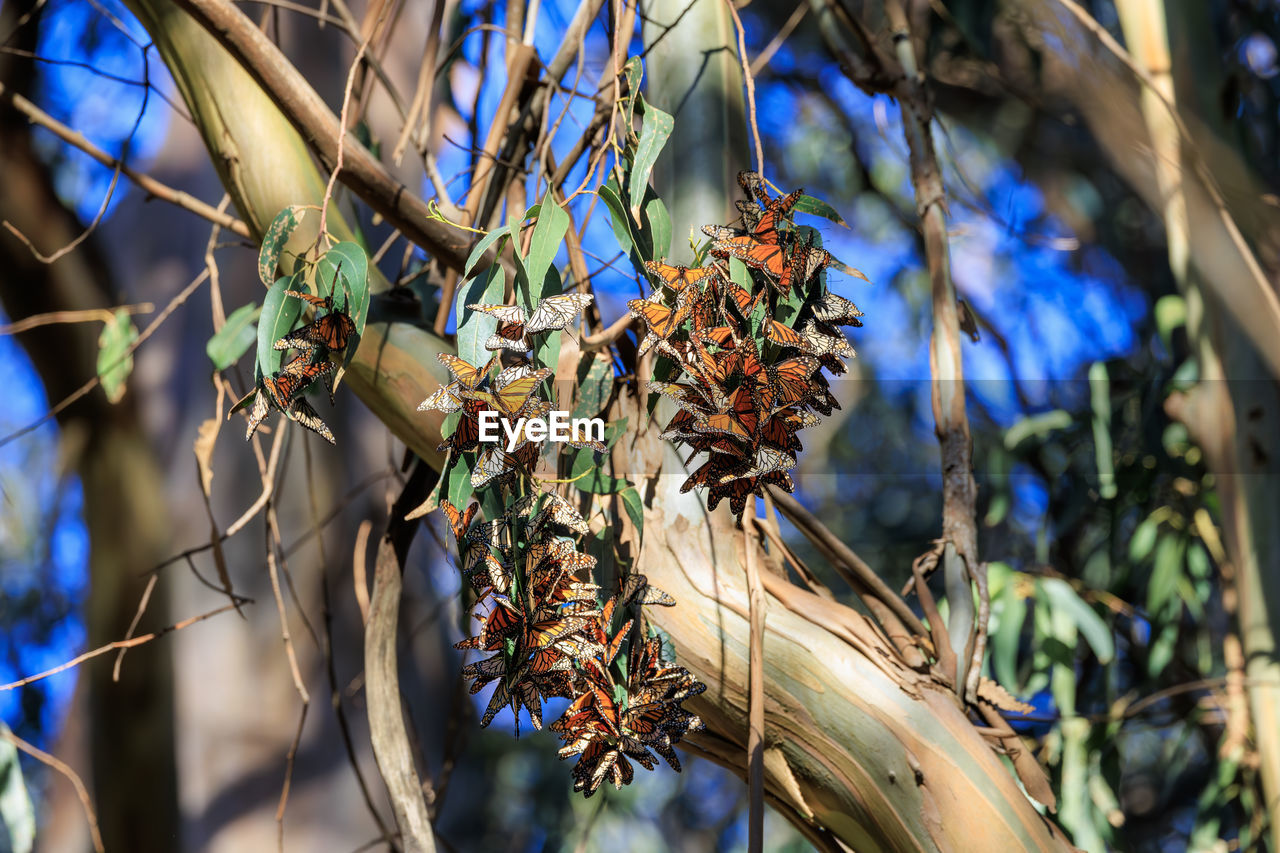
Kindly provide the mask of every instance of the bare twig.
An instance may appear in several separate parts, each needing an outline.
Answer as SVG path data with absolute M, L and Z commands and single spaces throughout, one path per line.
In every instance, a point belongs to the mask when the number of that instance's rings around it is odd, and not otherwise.
M 87 154 L 102 165 L 118 170 L 151 196 L 189 211 L 246 238 L 251 236 L 248 227 L 243 221 L 222 212 L 183 191 L 177 190 L 123 163 L 95 146 L 79 132 L 58 121 L 21 95 L 8 89 L 0 81 L 0 100 L 11 105 L 29 118 L 32 122 L 45 128 L 64 141 Z
M 43 751 L 19 737 L 7 728 L 0 729 L 0 735 L 22 751 L 65 776 L 74 788 L 85 812 L 93 847 L 96 853 L 104 853 L 105 849 L 92 803 L 87 789 L 79 775 L 68 765 L 56 757 Z
M 621 317 L 607 328 L 594 335 L 583 337 L 580 344 L 580 349 L 584 352 L 596 351 L 607 347 L 618 341 L 635 322 L 635 318 L 628 314 Z
M 11 324 L 0 325 L 0 336 L 4 336 L 22 333 L 41 326 L 87 322 L 111 322 L 117 312 L 123 311 L 128 314 L 151 313 L 155 306 L 149 302 L 144 303 L 108 308 L 59 311 L 30 316 Z
M 117 361 L 103 369 L 108 370 L 131 356 L 190 295 L 208 276 L 208 270 L 204 270 L 170 302 L 125 351 Z M 101 373 L 89 380 L 58 403 L 50 408 L 47 413 L 32 423 L 0 439 L 0 447 L 36 429 L 56 416 L 100 384 Z
M 372 521 L 365 519 L 360 524 L 357 531 L 353 559 L 353 580 L 355 597 L 361 615 L 362 625 L 368 625 L 370 604 L 366 565 L 366 559 L 368 539 L 372 528 Z
M 803 19 L 808 11 L 809 7 L 803 3 L 799 3 L 791 15 L 770 41 L 751 64 L 750 69 L 751 76 L 757 75 L 768 63 Z
M 859 557 L 820 521 L 792 496 L 771 486 L 770 492 L 779 509 L 799 530 L 816 543 L 820 543 L 833 553 L 847 568 L 859 584 L 887 606 L 906 627 L 922 636 L 927 635 L 927 629 L 899 596 Z
M 427 41 L 419 71 L 415 93 L 399 137 L 393 149 L 392 162 L 399 167 L 410 138 L 415 134 L 415 127 L 421 114 L 422 124 L 418 134 L 425 150 L 426 138 L 430 136 L 432 101 L 431 96 L 434 89 L 437 73 L 436 65 L 446 0 L 433 0 L 432 16 L 427 32 Z
M 215 609 L 173 624 L 158 631 L 142 635 L 126 640 L 114 641 L 78 656 L 51 669 L 0 686 L 0 691 L 16 689 L 71 669 L 82 663 L 117 649 L 131 648 L 142 645 L 170 633 L 176 632 L 196 623 L 233 609 L 233 604 L 227 604 Z M 240 598 L 241 602 L 253 603 L 251 599 Z
M 766 599 L 761 584 L 758 562 L 758 538 L 756 534 L 755 503 L 753 499 L 748 501 L 742 520 L 749 606 L 749 630 L 748 736 L 747 741 L 749 804 L 748 843 L 749 853 L 763 853 L 764 767 L 764 709 L 763 648 Z
M 764 170 L 764 157 L 757 119 L 754 78 L 747 56 L 745 41 L 745 31 L 733 0 L 724 0 L 725 4 L 729 11 L 734 23 L 737 35 L 739 57 L 743 73 L 746 89 L 749 118 L 754 142 L 756 165 L 756 171 L 763 176 Z

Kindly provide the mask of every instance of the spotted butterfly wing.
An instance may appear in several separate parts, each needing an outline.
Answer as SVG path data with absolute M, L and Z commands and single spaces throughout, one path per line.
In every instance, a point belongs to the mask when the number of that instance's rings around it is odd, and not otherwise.
M 593 300 L 592 294 L 572 293 L 547 297 L 540 302 L 525 324 L 525 333 L 536 333 L 553 329 L 562 330 L 576 323 L 579 315 Z
M 297 397 L 293 401 L 287 413 L 290 419 L 319 435 L 332 445 L 336 445 L 336 441 L 328 426 L 322 421 L 316 412 L 303 397 Z

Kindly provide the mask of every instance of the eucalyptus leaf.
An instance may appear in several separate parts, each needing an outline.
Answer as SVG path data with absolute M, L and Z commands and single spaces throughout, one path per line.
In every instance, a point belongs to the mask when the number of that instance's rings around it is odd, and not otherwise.
M 272 284 L 283 248 L 296 228 L 302 223 L 307 212 L 303 206 L 294 205 L 285 208 L 279 212 L 269 225 L 264 235 L 258 258 L 258 270 L 261 282 L 268 287 Z
M 456 339 L 459 357 L 476 366 L 484 364 L 490 358 L 490 353 L 484 349 L 485 342 L 496 332 L 498 325 L 497 319 L 481 312 L 466 308 L 467 304 L 500 304 L 505 294 L 505 272 L 502 265 L 494 264 L 477 277 L 457 289 L 455 310 L 458 323 Z
M 848 227 L 847 223 L 831 205 L 824 201 L 808 195 L 801 195 L 793 208 L 795 212 L 817 215 L 844 227 Z
M 637 95 L 637 105 L 644 111 L 643 123 L 630 176 L 630 206 L 633 218 L 639 219 L 641 206 L 649 181 L 650 174 L 659 155 L 669 139 L 674 126 L 674 121 L 671 115 L 645 102 L 642 95 Z
M 1186 543 L 1180 534 L 1170 531 L 1161 536 L 1156 545 L 1153 570 L 1148 582 L 1146 606 L 1148 617 L 1154 621 L 1160 619 L 1166 603 L 1173 601 L 1176 595 L 1178 581 L 1182 574 L 1183 558 Z
M 1114 657 L 1115 647 L 1111 629 L 1090 605 L 1082 599 L 1066 581 L 1058 578 L 1043 578 L 1040 582 L 1047 604 L 1057 612 L 1070 617 L 1093 651 L 1099 662 L 1103 664 L 1109 663 Z
M 993 612 L 998 606 L 999 620 L 992 637 L 991 657 L 995 680 L 1016 694 L 1019 685 L 1017 664 L 1022 627 L 1025 621 L 1027 606 L 1026 600 L 1019 594 L 1016 583 L 1008 583 L 993 603 Z
M 543 298 L 545 281 L 552 269 L 552 264 L 565 236 L 570 222 L 568 215 L 548 193 L 541 204 L 530 240 L 529 252 L 525 264 L 529 287 L 527 308 L 531 310 Z
M 589 354 L 590 358 L 584 360 L 578 373 L 582 376 L 579 382 L 577 403 L 571 414 L 571 418 L 588 418 L 598 416 L 607 403 L 613 387 L 614 373 L 611 358 L 599 352 Z
M 235 310 L 226 320 L 222 328 L 206 342 L 206 351 L 216 370 L 223 370 L 235 363 L 254 343 L 256 339 L 255 323 L 261 311 L 255 302 L 251 302 Z
M 124 397 L 128 378 L 135 362 L 128 348 L 138 339 L 138 332 L 127 311 L 120 309 L 113 314 L 111 320 L 105 323 L 99 337 L 99 351 L 97 361 L 97 371 L 101 385 L 109 401 L 114 404 Z
M 621 491 L 620 495 L 625 510 L 632 523 L 636 526 L 638 536 L 643 533 L 644 519 L 644 509 L 642 500 L 635 487 L 629 486 Z
M 473 269 L 480 261 L 490 247 L 496 244 L 495 252 L 501 252 L 502 246 L 500 241 L 511 236 L 511 223 L 508 223 L 489 232 L 479 240 L 469 256 L 464 267 L 463 278 L 469 278 Z
M 562 345 L 562 336 L 564 332 L 557 330 L 551 330 L 539 334 L 534 341 L 534 359 L 537 364 L 550 369 L 554 372 L 557 368 Z M 546 288 L 541 298 L 560 294 L 562 290 L 561 281 L 558 270 L 554 267 L 549 267 L 545 273 Z
M 263 378 L 271 376 L 279 371 L 284 352 L 273 348 L 275 341 L 287 335 L 294 329 L 302 310 L 302 303 L 297 298 L 286 296 L 285 290 L 299 290 L 305 287 L 300 272 L 291 277 L 282 277 L 272 284 L 264 299 L 257 330 L 257 353 L 254 378 L 260 383 Z

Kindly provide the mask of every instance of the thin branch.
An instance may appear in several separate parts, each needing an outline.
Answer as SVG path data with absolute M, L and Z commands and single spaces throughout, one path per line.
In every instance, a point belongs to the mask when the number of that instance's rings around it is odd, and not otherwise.
M 748 501 L 742 520 L 749 608 L 749 631 L 748 731 L 747 744 L 749 801 L 748 853 L 763 853 L 764 769 L 764 702 L 763 651 L 766 599 L 762 589 L 758 563 L 758 550 L 754 499 Z
M 885 604 L 904 625 L 921 636 L 928 635 L 927 629 L 899 596 L 859 557 L 806 508 L 790 495 L 771 486 L 769 490 L 779 509 L 799 530 L 816 543 L 821 543 L 844 563 L 858 583 L 865 587 L 869 593 Z
M 186 288 L 173 298 L 170 302 L 118 359 L 54 406 L 41 417 L 32 423 L 0 439 L 1 447 L 38 428 L 94 389 L 101 381 L 101 372 L 106 372 L 130 357 L 191 294 L 208 276 L 208 270 L 204 270 Z
M 583 337 L 580 343 L 580 349 L 584 352 L 590 352 L 606 348 L 622 338 L 626 331 L 634 325 L 636 319 L 629 314 L 621 317 L 607 328 L 594 335 Z
M 20 750 L 65 776 L 73 786 L 85 812 L 93 847 L 96 853 L 104 853 L 105 849 L 90 796 L 80 776 L 68 765 L 56 757 L 43 751 L 19 737 L 6 728 L 0 729 L 0 735 Z
M 122 311 L 129 314 L 151 313 L 156 307 L 150 302 L 109 308 L 58 311 L 30 316 L 11 324 L 0 326 L 0 336 L 4 336 L 22 333 L 34 328 L 47 325 L 66 324 L 97 321 L 107 323 L 112 321 L 116 313 Z
M 799 3 L 789 18 L 751 64 L 750 69 L 751 76 L 757 75 L 768 63 L 807 14 L 809 7 L 803 3 Z
M 724 0 L 734 23 L 737 35 L 739 57 L 743 73 L 746 89 L 749 117 L 754 143 L 757 173 L 764 175 L 764 157 L 757 119 L 754 78 L 747 57 L 745 39 L 745 31 L 733 0 Z
M 399 167 L 410 138 L 414 133 L 420 114 L 422 118 L 422 126 L 418 133 L 425 150 L 431 127 L 432 96 L 438 72 L 436 65 L 445 5 L 447 0 L 433 0 L 432 16 L 427 33 L 427 41 L 419 71 L 415 93 L 392 153 L 392 162 Z
M 227 604 L 218 608 L 173 624 L 157 631 L 124 640 L 115 641 L 80 655 L 51 669 L 0 686 L 0 691 L 16 689 L 71 669 L 82 663 L 117 649 L 131 648 L 148 643 L 169 633 L 179 631 L 191 625 L 233 609 L 233 604 Z M 241 599 L 242 602 L 252 603 L 252 599 Z

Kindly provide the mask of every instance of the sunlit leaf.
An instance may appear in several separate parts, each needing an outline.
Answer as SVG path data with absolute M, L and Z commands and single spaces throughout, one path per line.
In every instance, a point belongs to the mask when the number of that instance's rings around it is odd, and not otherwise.
M 253 344 L 256 339 L 255 323 L 261 311 L 256 303 L 251 302 L 237 309 L 227 318 L 223 326 L 206 344 L 206 352 L 216 369 L 220 371 L 235 363 Z
M 643 123 L 630 176 L 630 205 L 632 216 L 639 220 L 641 206 L 653 166 L 666 143 L 674 127 L 674 121 L 671 115 L 645 102 L 643 96 L 637 95 L 637 104 L 643 112 Z
M 569 225 L 569 217 L 548 193 L 541 204 L 530 240 L 528 256 L 524 259 L 529 291 L 525 294 L 528 301 L 526 307 L 531 310 L 544 296 L 554 294 L 544 291 L 545 282 Z
M 824 201 L 807 195 L 802 195 L 795 204 L 794 211 L 800 213 L 805 213 L 819 216 L 847 228 L 848 224 L 833 207 Z
M 34 807 L 26 786 L 18 757 L 18 750 L 6 737 L 0 736 L 0 850 L 4 850 L 8 853 L 29 853 L 33 849 L 36 826 Z M 0 721 L 0 735 L 7 734 L 10 730 L 7 725 Z
M 122 309 L 116 311 L 111 320 L 104 325 L 99 338 L 99 351 L 97 361 L 97 371 L 103 389 L 110 403 L 117 403 L 124 395 L 128 378 L 133 368 L 133 358 L 128 349 L 138 337 L 138 332 L 127 312 Z
M 498 325 L 497 319 L 484 313 L 465 308 L 469 304 L 497 304 L 502 302 L 505 292 L 505 271 L 501 265 L 494 264 L 476 278 L 457 288 L 455 309 L 458 325 L 456 337 L 459 357 L 476 366 L 484 364 L 490 358 L 490 353 L 484 349 L 485 342 L 496 332 Z

